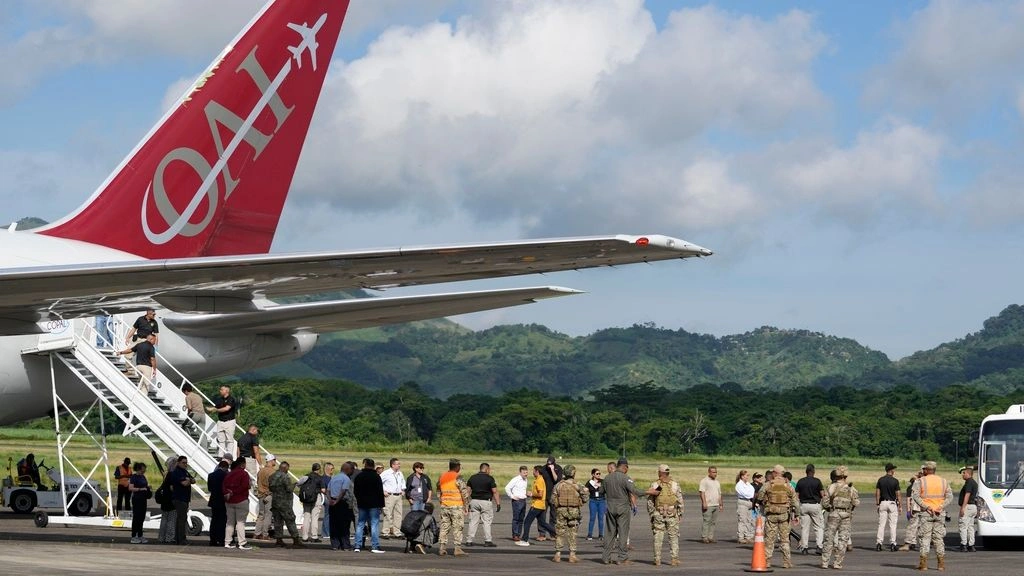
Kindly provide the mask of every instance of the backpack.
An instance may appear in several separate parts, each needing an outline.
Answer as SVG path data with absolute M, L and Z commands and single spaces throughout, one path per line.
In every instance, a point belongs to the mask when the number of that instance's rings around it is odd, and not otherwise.
M 154 494 L 154 501 L 161 506 L 161 510 L 169 510 L 173 509 L 172 494 L 170 485 L 165 480 Z
M 420 533 L 423 522 L 428 514 L 424 511 L 412 511 L 405 516 L 400 526 L 401 533 L 410 539 L 415 539 Z
M 319 476 L 315 474 L 308 475 L 306 480 L 300 487 L 298 496 L 300 501 L 305 504 L 315 504 L 320 493 L 319 486 Z

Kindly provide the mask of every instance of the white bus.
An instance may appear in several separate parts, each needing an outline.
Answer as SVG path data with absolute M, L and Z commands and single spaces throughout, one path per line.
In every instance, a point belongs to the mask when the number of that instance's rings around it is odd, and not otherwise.
M 1013 405 L 1003 414 L 990 415 L 983 419 L 979 432 L 978 445 L 979 449 L 978 476 L 978 535 L 984 537 L 1024 537 L 1024 437 L 1024 404 Z

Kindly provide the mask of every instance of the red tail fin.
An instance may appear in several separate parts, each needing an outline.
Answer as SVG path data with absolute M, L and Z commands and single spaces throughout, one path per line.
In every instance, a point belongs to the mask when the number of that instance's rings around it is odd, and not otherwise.
M 150 258 L 266 253 L 269 249 L 347 8 L 349 0 L 278 0 L 268 5 L 207 70 L 188 95 L 169 112 L 84 205 L 71 215 L 38 232 L 99 244 Z

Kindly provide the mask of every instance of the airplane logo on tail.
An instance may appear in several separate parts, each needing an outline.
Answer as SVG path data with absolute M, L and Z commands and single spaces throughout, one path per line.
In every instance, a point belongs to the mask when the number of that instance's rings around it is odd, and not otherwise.
M 302 25 L 291 23 L 287 23 L 288 27 L 301 35 L 302 39 L 300 43 L 296 46 L 289 46 L 288 49 L 292 54 L 297 63 L 299 69 L 302 67 L 302 53 L 308 50 L 311 58 L 311 65 L 314 72 L 317 68 L 316 51 L 319 45 L 316 39 L 316 35 L 327 19 L 327 14 L 324 13 L 311 28 L 305 21 Z

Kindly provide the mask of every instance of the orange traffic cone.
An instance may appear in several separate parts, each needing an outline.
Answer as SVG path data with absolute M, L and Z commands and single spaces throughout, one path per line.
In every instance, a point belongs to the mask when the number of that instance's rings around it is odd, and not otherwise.
M 757 515 L 755 535 L 751 564 L 750 569 L 744 569 L 745 572 L 753 572 L 760 573 L 773 572 L 773 569 L 767 567 L 767 561 L 764 543 L 764 530 L 763 515 Z

